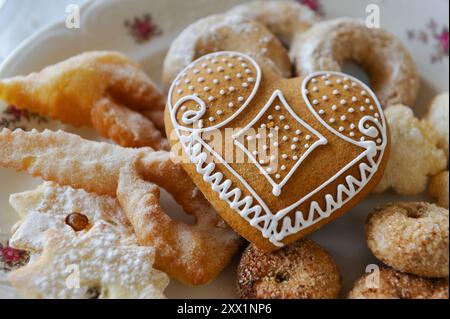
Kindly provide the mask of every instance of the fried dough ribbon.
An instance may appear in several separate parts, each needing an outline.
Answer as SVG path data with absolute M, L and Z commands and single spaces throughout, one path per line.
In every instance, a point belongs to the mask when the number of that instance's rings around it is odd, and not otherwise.
M 78 136 L 61 131 L 55 132 L 47 130 L 41 132 L 3 129 L 0 133 L 0 166 L 27 172 L 34 176 L 39 176 L 46 180 L 55 182 L 61 185 L 84 189 L 89 192 L 104 195 L 117 196 L 131 223 L 141 244 L 156 247 L 155 267 L 184 283 L 190 285 L 198 285 L 208 283 L 223 270 L 241 243 L 239 236 L 226 226 L 209 203 L 178 164 L 172 163 L 168 152 L 162 151 L 155 152 L 149 148 L 130 149 L 110 144 L 85 140 Z M 160 187 L 165 188 L 184 209 L 186 213 L 195 216 L 196 222 L 192 225 L 173 220 L 165 213 L 159 202 Z
M 37 73 L 0 80 L 0 99 L 20 109 L 24 109 L 76 126 L 92 126 L 104 137 L 108 138 L 125 147 L 136 147 L 149 146 L 155 149 L 169 150 L 169 145 L 160 130 L 163 126 L 162 120 L 163 116 L 164 98 L 150 79 L 140 68 L 137 64 L 118 52 L 104 51 L 83 53 L 48 67 Z

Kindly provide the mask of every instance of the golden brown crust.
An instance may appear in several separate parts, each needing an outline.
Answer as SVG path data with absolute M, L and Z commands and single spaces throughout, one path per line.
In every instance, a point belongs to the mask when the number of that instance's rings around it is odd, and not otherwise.
M 155 152 L 150 148 L 142 148 L 138 149 L 124 148 L 117 145 L 84 140 L 79 136 L 61 131 L 55 131 L 45 130 L 41 132 L 34 130 L 28 132 L 18 129 L 12 131 L 4 128 L 0 133 L 0 166 L 28 172 L 32 176 L 41 177 L 45 180 L 55 182 L 61 185 L 66 185 L 75 188 L 81 188 L 87 191 L 101 195 L 107 195 L 115 197 L 120 168 L 140 154 L 151 154 L 152 158 L 162 153 Z
M 238 248 L 241 242 L 241 238 L 225 225 L 208 202 L 179 165 L 172 162 L 168 152 L 161 151 L 155 152 L 149 148 L 131 149 L 109 144 L 84 140 L 78 136 L 63 132 L 52 132 L 47 130 L 41 133 L 36 131 L 26 132 L 19 130 L 12 131 L 5 129 L 0 132 L 0 166 L 17 169 L 59 184 L 83 189 L 89 192 L 116 197 L 116 193 L 138 237 L 142 244 L 156 247 L 156 267 L 166 272 L 184 283 L 192 285 L 204 284 L 212 280 L 218 273 L 224 269 Z M 159 206 L 159 186 L 168 191 L 187 213 L 197 217 L 197 223 L 193 226 L 173 220 Z M 142 169 L 137 176 L 135 171 L 124 170 L 121 178 L 121 170 L 137 160 Z
M 164 61 L 163 77 L 164 88 L 168 89 L 175 78 L 185 67 L 198 58 L 209 53 L 214 52 L 227 50 L 240 52 L 251 55 L 255 60 L 264 65 L 271 71 L 285 77 L 289 77 L 292 69 L 288 54 L 286 50 L 275 36 L 263 25 L 258 22 L 239 15 L 229 14 L 231 15 L 222 14 L 210 16 L 201 19 L 189 26 L 173 41 Z
M 264 252 L 250 244 L 242 256 L 237 272 L 237 287 L 240 298 L 247 299 L 324 299 L 337 298 L 341 288 L 341 282 L 339 270 L 332 257 L 319 245 L 308 239 L 302 239 L 275 252 Z
M 369 248 L 378 259 L 397 270 L 425 277 L 448 277 L 449 273 L 449 211 L 429 203 L 397 203 L 395 204 L 388 204 L 375 210 L 368 218 L 366 224 L 366 237 Z
M 149 146 L 158 150 L 169 150 L 169 144 L 167 140 L 153 123 L 141 114 L 125 107 L 116 104 L 108 99 L 102 99 L 95 104 L 91 111 L 91 117 L 92 125 L 100 135 L 111 139 L 121 146 L 128 147 L 138 147 Z
M 177 174 L 175 183 L 167 174 L 162 186 L 173 195 L 186 213 L 195 217 L 195 224 L 191 225 L 171 218 L 163 211 L 159 201 L 160 191 L 158 185 L 142 180 L 143 169 L 138 162 L 123 167 L 120 174 L 117 197 L 127 216 L 134 228 L 141 244 L 145 246 L 149 245 L 155 247 L 155 264 L 157 268 L 162 269 L 172 277 L 188 285 L 199 285 L 206 284 L 218 275 L 230 261 L 240 244 L 239 236 L 230 230 L 219 218 L 212 207 L 204 199 L 201 193 L 192 188 L 192 182 L 183 174 Z M 168 170 L 161 170 L 162 174 Z
M 437 175 L 431 179 L 428 190 L 431 196 L 437 199 L 437 204 L 442 207 L 448 209 L 449 207 L 449 170 L 442 172 Z
M 198 60 L 182 73 L 174 85 L 169 98 L 165 119 L 167 135 L 173 148 L 183 148 L 180 157 L 182 166 L 228 224 L 240 234 L 261 249 L 274 250 L 280 248 L 261 234 L 261 230 L 255 227 L 219 195 L 197 170 L 196 164 L 191 162 L 192 154 L 187 154 L 186 147 L 182 147 L 174 125 L 181 123 L 183 112 L 194 111 L 198 106 L 191 100 L 184 100 L 185 104 L 179 104 L 173 124 L 170 111 L 177 103 L 191 94 L 195 94 L 207 104 L 202 119 L 203 127 L 208 128 L 233 116 L 248 97 L 249 102 L 244 111 L 213 133 L 218 133 L 214 138 L 214 145 L 220 144 L 219 153 L 265 203 L 273 215 L 291 205 L 298 207 L 289 210 L 284 221 L 275 221 L 281 229 L 282 222 L 297 226 L 297 210 L 304 216 L 306 226 L 283 237 L 280 241 L 285 244 L 295 241 L 343 214 L 365 197 L 379 182 L 387 162 L 390 147 L 389 130 L 375 132 L 376 137 L 363 136 L 365 131 L 358 128 L 364 124 L 362 119 L 368 119 L 365 128 L 383 119 L 382 113 L 377 109 L 374 97 L 359 84 L 344 75 L 337 74 L 317 75 L 305 84 L 307 92 L 306 101 L 299 92 L 305 78 L 283 79 L 263 68 L 260 86 L 256 87 L 257 70 L 248 58 L 223 52 L 216 55 L 216 60 L 210 55 Z M 273 186 L 252 158 L 238 147 L 229 148 L 230 130 L 244 128 L 255 118 L 259 119 L 252 126 L 254 133 L 266 124 L 279 129 L 277 138 L 260 139 L 270 151 L 274 151 L 276 166 L 271 172 L 272 181 L 278 182 L 293 168 L 293 172 L 277 197 L 273 192 Z M 242 198 L 254 195 L 236 175 L 222 165 L 217 165 L 217 170 L 235 187 L 242 191 Z M 326 204 L 327 197 L 342 203 L 338 198 L 346 198 L 341 192 L 343 188 L 356 189 L 348 184 L 355 179 L 361 182 L 358 191 L 353 193 L 351 199 L 340 204 Z M 257 117 L 265 104 L 274 96 L 274 92 L 282 92 L 287 104 L 306 126 L 288 112 L 279 98 L 275 97 L 263 116 Z M 356 145 L 360 142 L 372 142 L 379 146 L 373 158 L 375 165 L 369 162 L 368 157 L 361 156 L 364 148 Z M 338 207 L 321 219 L 311 206 L 313 202 L 319 203 L 320 209 L 325 210 L 332 206 Z M 362 165 L 373 166 L 370 179 L 364 170 L 361 174 Z M 316 190 L 320 189 L 298 205 L 299 200 Z M 294 169 L 298 159 L 305 154 L 304 160 Z M 264 147 L 260 145 L 255 156 L 260 156 Z M 306 154 L 314 142 L 318 142 L 309 154 Z M 250 92 L 256 88 L 257 93 L 250 99 Z M 234 150 L 236 155 L 231 160 L 227 159 Z M 256 206 L 260 202 L 255 199 L 252 203 Z M 309 223 L 310 214 L 315 222 Z M 319 134 L 324 137 L 319 143 Z M 384 148 L 376 143 L 384 143 Z M 263 210 L 261 218 L 267 214 Z M 327 122 L 328 127 L 319 121 Z M 210 65 L 211 73 L 207 73 Z M 313 105 L 314 101 L 321 101 Z
M 363 21 L 357 19 L 344 17 L 317 23 L 294 41 L 290 53 L 296 65 L 296 72 L 300 75 L 306 75 L 312 72 L 322 70 L 332 70 L 339 71 L 345 61 L 351 60 L 359 64 L 368 74 L 372 85 L 383 107 L 399 103 L 414 106 L 419 91 L 420 81 L 413 58 L 398 38 L 384 30 L 379 28 L 367 28 Z
M 27 76 L 20 76 L 0 80 L 0 99 L 19 108 L 24 109 L 77 126 L 94 126 L 104 137 L 109 138 L 124 146 L 131 147 L 140 146 L 150 146 L 156 149 L 162 149 L 167 148 L 167 141 L 155 127 L 150 119 L 143 116 L 138 112 L 162 112 L 164 103 L 164 98 L 155 85 L 141 69 L 132 61 L 125 56 L 117 52 L 105 51 L 93 51 L 78 55 L 56 64 L 45 68 L 40 73 L 33 73 Z M 107 104 L 109 112 L 103 113 Z
M 307 6 L 295 1 L 262 1 L 258 0 L 248 2 L 237 6 L 228 11 L 228 14 L 238 14 L 257 21 L 265 25 L 285 46 L 289 48 L 294 38 L 309 29 L 312 25 L 320 20 L 319 16 Z
M 381 268 L 378 273 L 366 274 L 359 278 L 347 297 L 351 299 L 449 299 L 449 293 L 448 278 L 438 279 L 427 279 L 404 273 L 398 272 L 391 268 Z

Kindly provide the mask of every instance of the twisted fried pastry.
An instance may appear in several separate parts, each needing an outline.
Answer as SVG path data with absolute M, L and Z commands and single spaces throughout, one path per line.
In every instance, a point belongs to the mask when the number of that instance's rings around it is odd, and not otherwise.
M 190 285 L 198 285 L 208 283 L 223 270 L 240 245 L 241 239 L 223 223 L 211 206 L 181 167 L 170 160 L 170 153 L 163 151 L 154 152 L 151 148 L 130 149 L 110 144 L 85 140 L 78 136 L 61 131 L 55 132 L 47 130 L 43 132 L 2 129 L 0 133 L 0 167 L 14 168 L 62 185 L 78 188 L 101 195 L 116 196 L 116 190 L 120 202 L 128 217 L 141 244 L 156 247 L 155 267 L 184 283 Z M 187 214 L 193 215 L 196 219 L 195 226 L 172 220 L 159 205 L 159 186 L 167 190 L 184 209 Z
M 101 135 L 114 141 L 123 146 L 130 147 L 150 146 L 156 149 L 170 149 L 167 141 L 158 129 L 162 127 L 161 115 L 163 111 L 164 103 L 163 97 L 154 84 L 137 64 L 118 52 L 100 51 L 83 53 L 51 66 L 44 68 L 42 72 L 0 80 L 0 99 L 17 107 L 49 117 L 54 118 L 75 126 L 93 126 Z M 152 121 L 157 121 L 159 117 L 160 122 L 155 126 Z M 148 114 L 148 118 L 138 112 Z

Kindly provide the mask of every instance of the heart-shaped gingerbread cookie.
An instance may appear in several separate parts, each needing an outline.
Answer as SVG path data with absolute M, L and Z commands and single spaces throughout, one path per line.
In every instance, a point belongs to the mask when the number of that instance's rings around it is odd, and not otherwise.
M 318 72 L 305 78 L 283 79 L 269 70 L 263 69 L 250 57 L 238 52 L 217 52 L 201 57 L 178 75 L 169 92 L 165 123 L 174 153 L 177 149 L 184 168 L 228 224 L 244 237 L 262 249 L 273 250 L 299 238 L 341 215 L 365 197 L 378 182 L 386 165 L 389 142 L 389 135 L 382 109 L 374 93 L 362 82 L 345 74 L 333 72 Z

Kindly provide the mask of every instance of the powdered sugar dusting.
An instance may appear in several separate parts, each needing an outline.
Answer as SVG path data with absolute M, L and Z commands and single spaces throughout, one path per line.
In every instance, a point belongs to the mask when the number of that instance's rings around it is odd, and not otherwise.
M 44 252 L 40 259 L 33 264 L 15 272 L 11 273 L 11 281 L 25 296 L 49 298 L 90 298 L 94 297 L 105 298 L 164 298 L 162 291 L 168 284 L 168 277 L 161 272 L 154 270 L 151 266 L 154 260 L 154 249 L 149 247 L 129 246 L 123 244 L 120 235 L 115 228 L 103 221 L 99 221 L 88 231 L 74 237 L 65 235 L 52 231 L 46 232 Z

